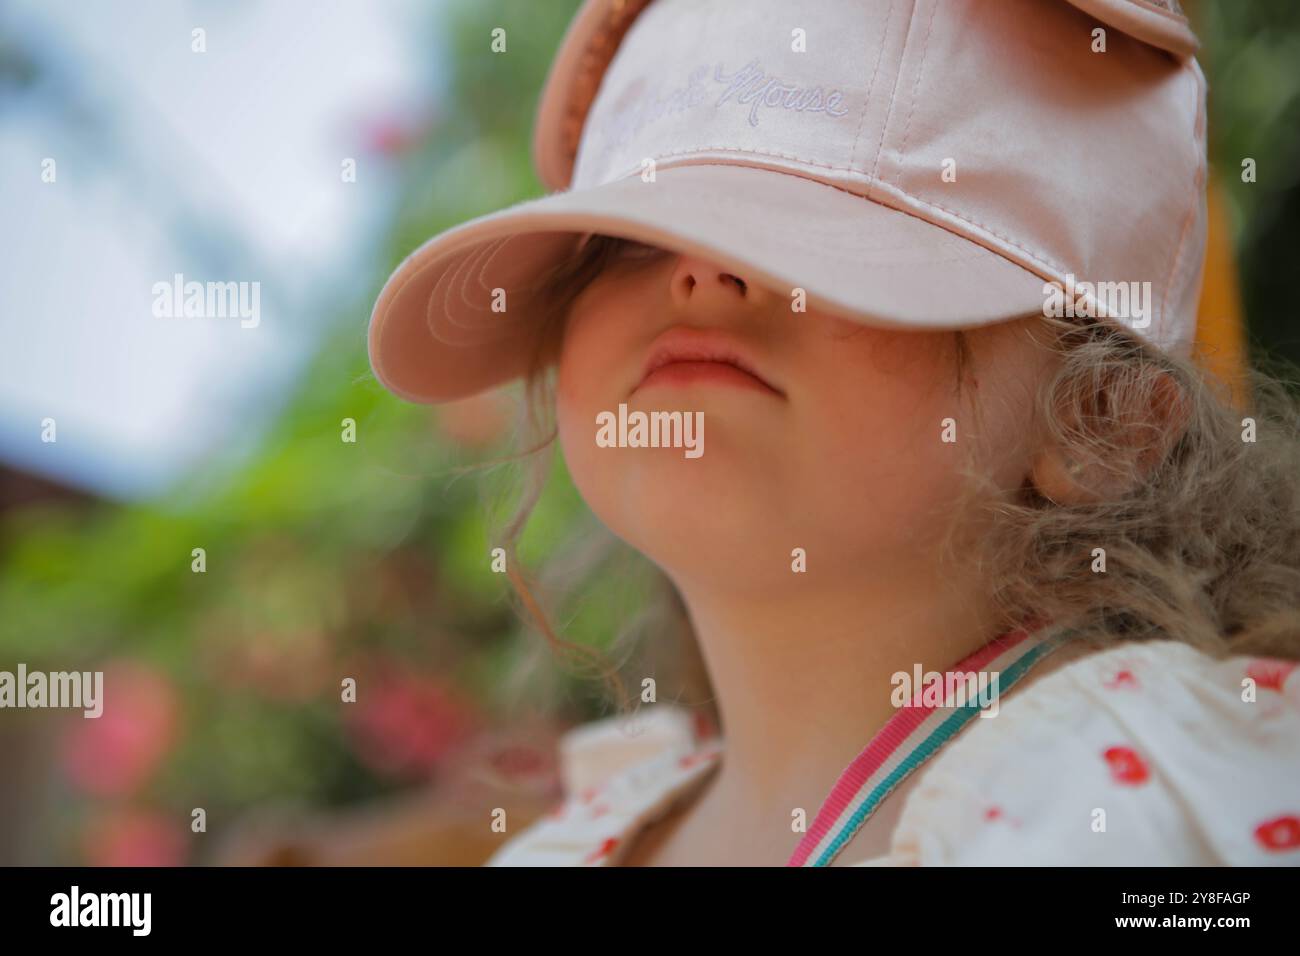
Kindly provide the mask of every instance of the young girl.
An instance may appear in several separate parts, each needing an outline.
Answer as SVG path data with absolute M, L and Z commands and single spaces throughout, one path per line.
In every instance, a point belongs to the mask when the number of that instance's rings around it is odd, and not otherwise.
M 1086 864 L 1300 864 L 1300 490 L 1300 415 L 1283 387 L 1259 374 L 1245 398 L 1221 390 L 1190 352 L 1204 236 L 1204 90 L 1189 30 L 1175 10 L 1130 0 L 787 4 L 608 3 L 590 0 L 571 27 L 538 114 L 538 163 L 548 184 L 572 188 L 454 229 L 418 250 L 389 280 L 372 316 L 370 354 L 377 376 L 400 396 L 445 401 L 523 376 L 543 436 L 552 413 L 568 470 L 593 514 L 664 573 L 685 611 L 715 694 L 721 729 L 673 724 L 672 688 L 641 684 L 639 725 L 614 718 L 566 739 L 571 791 L 553 814 L 507 837 L 492 863 L 601 865 Z M 512 552 L 527 509 L 507 535 L 508 568 L 530 612 L 560 651 L 587 658 L 553 633 Z M 1071 150 L 1057 144 L 1060 115 L 1072 116 Z M 1054 68 L 1030 84 L 1023 71 L 1037 57 Z

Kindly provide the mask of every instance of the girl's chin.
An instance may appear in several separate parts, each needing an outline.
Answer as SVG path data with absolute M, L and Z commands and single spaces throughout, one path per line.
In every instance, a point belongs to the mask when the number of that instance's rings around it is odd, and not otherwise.
M 776 507 L 769 491 L 737 479 L 737 473 L 693 461 L 666 458 L 654 463 L 644 462 L 635 475 L 622 475 L 619 480 L 603 484 L 599 492 L 578 487 L 594 512 L 618 535 L 653 558 L 664 548 L 689 552 L 698 548 L 708 551 L 718 546 L 733 553 L 738 544 L 781 524 L 788 509 Z

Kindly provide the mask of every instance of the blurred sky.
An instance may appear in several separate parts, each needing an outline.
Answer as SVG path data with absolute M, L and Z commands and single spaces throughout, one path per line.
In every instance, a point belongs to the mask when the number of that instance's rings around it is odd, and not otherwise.
M 439 84 L 438 0 L 219 2 L 13 0 L 0 6 L 0 306 L 0 461 L 113 498 L 153 495 L 196 467 L 226 465 L 256 441 L 339 306 L 373 281 L 377 250 L 396 191 L 395 171 L 383 153 L 386 134 L 427 110 Z M 155 318 L 152 287 L 179 272 L 188 280 L 261 282 L 261 318 L 257 328 L 242 328 L 238 318 Z M 41 443 L 41 420 L 56 419 L 57 443 Z M 343 158 L 357 159 L 357 183 L 341 182 Z M 206 53 L 191 52 L 193 28 L 206 30 Z M 41 182 L 42 160 L 56 160 L 56 183 Z

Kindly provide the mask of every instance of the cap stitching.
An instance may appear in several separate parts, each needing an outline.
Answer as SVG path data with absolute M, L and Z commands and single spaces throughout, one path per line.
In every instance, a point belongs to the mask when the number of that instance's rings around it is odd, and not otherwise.
M 648 158 L 656 160 L 706 151 L 722 151 L 771 156 L 791 160 L 832 171 L 862 173 L 852 165 L 833 165 L 797 155 L 759 147 L 741 147 L 722 145 L 693 145 L 654 154 L 636 161 L 634 165 L 624 167 L 625 172 L 614 179 L 641 173 L 643 159 Z
M 880 136 L 877 143 L 875 156 L 871 170 L 867 173 L 868 177 L 873 183 L 877 181 L 875 177 L 883 147 L 883 141 L 893 115 L 893 109 L 896 99 L 901 71 L 896 71 L 894 83 L 891 89 L 890 99 L 880 126 Z M 900 56 L 900 66 L 907 47 L 907 37 L 915 12 L 915 0 L 913 0 L 912 8 L 909 12 L 907 29 L 904 34 L 903 43 L 903 52 Z
M 885 19 L 885 28 L 883 32 L 872 75 L 865 93 L 864 102 L 857 129 L 851 150 L 849 162 L 851 168 L 855 165 L 859 142 L 865 123 L 865 117 L 870 109 L 872 92 L 883 56 L 885 45 L 889 35 L 889 28 L 892 21 L 895 0 L 891 0 Z
M 1173 11 L 1153 3 L 1148 2 L 1148 0 L 1127 0 L 1131 3 L 1142 8 L 1158 14 L 1171 20 L 1177 25 L 1190 28 L 1190 22 L 1185 16 L 1181 16 Z
M 1168 324 L 1166 303 L 1183 255 L 1183 251 L 1194 220 L 1199 200 L 1198 195 L 1205 187 L 1206 166 L 1198 147 L 1197 168 L 1190 187 L 1190 200 L 1161 297 L 1159 324 L 1162 332 Z M 1190 65 L 1193 61 L 1183 67 L 1192 71 L 1195 82 L 1194 91 L 1194 109 L 1196 117 L 1193 130 L 1194 138 L 1198 145 L 1203 141 L 1203 135 L 1202 80 L 1195 68 Z
M 1045 254 L 1029 248 L 989 226 L 932 200 L 928 200 L 908 192 L 899 185 L 874 179 L 875 184 L 887 191 L 892 191 L 923 206 L 945 212 L 961 221 L 985 231 L 989 234 L 1024 252 L 1028 257 L 1040 265 L 1061 273 L 1066 268 L 1048 258 Z
M 894 183 L 901 181 L 903 163 L 906 153 L 906 147 L 910 131 L 910 124 L 915 108 L 919 86 L 924 70 L 924 66 L 928 53 L 928 42 L 932 32 L 932 27 L 938 4 L 932 2 L 931 13 L 927 23 L 920 61 L 918 65 L 912 91 L 908 114 L 906 119 L 903 137 L 899 149 L 899 161 Z
M 922 206 L 942 211 L 965 223 L 976 227 L 1020 250 L 1040 265 L 1064 274 L 1065 267 L 1055 262 L 1044 253 L 1027 247 L 993 228 L 960 212 L 909 192 L 895 183 L 890 183 L 868 174 L 865 183 L 868 187 L 880 187 L 898 194 Z M 772 151 L 718 145 L 714 146 L 700 146 L 678 151 L 656 154 L 653 158 L 657 159 L 694 152 L 733 152 L 756 155 L 772 155 L 835 171 L 852 172 L 863 176 L 861 170 L 845 166 L 834 166 L 788 154 Z M 640 170 L 638 166 L 630 169 L 626 175 L 630 175 Z M 862 196 L 863 200 L 874 201 L 869 193 Z

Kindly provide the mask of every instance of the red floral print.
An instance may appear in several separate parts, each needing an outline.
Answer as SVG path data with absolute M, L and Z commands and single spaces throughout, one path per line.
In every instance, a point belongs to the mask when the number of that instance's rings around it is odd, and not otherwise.
M 1110 680 L 1105 682 L 1103 685 L 1110 689 L 1138 689 L 1138 682 L 1136 677 L 1129 669 L 1124 669 L 1117 672 Z
M 611 837 L 604 840 L 599 847 L 585 858 L 584 863 L 591 864 L 609 855 L 619 843 L 619 839 Z
M 1116 782 L 1128 785 L 1140 785 L 1149 779 L 1149 771 L 1144 761 L 1136 751 L 1128 747 L 1117 746 L 1108 748 L 1103 755 L 1110 769 L 1112 777 Z
M 1281 692 L 1288 676 L 1297 666 L 1296 662 L 1270 658 L 1261 658 L 1252 661 L 1247 668 L 1246 674 L 1260 687 Z
M 1261 824 L 1254 831 L 1255 839 L 1268 851 L 1285 851 L 1300 848 L 1300 817 L 1293 815 L 1285 815 Z

